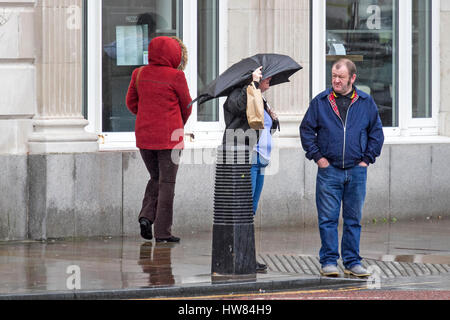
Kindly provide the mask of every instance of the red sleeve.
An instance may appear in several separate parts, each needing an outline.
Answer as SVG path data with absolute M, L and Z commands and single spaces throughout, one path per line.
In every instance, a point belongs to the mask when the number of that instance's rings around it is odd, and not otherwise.
M 180 71 L 177 76 L 176 78 L 174 87 L 179 100 L 179 104 L 184 124 L 186 124 L 190 116 L 192 111 L 192 107 L 187 108 L 189 107 L 188 106 L 192 101 L 184 72 Z
M 135 69 L 132 74 L 131 82 L 130 83 L 127 94 L 126 99 L 126 105 L 130 112 L 131 112 L 136 115 L 138 111 L 138 106 L 139 98 L 138 93 L 135 87 L 135 85 L 137 74 L 137 70 L 139 69 Z

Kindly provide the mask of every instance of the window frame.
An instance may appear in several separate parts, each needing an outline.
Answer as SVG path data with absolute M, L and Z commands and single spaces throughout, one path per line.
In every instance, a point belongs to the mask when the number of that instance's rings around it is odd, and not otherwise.
M 432 101 L 432 118 L 413 118 L 412 106 L 412 100 L 408 101 L 411 106 L 405 116 L 405 125 L 408 129 L 410 135 L 439 135 L 439 120 L 440 98 L 440 50 L 439 46 L 440 38 L 440 1 L 431 1 L 432 5 L 431 12 L 432 25 L 431 26 L 431 58 L 432 62 L 431 67 L 432 77 L 431 75 L 432 87 L 431 93 Z M 403 3 L 408 14 L 409 30 L 405 30 L 403 36 L 409 40 L 407 43 L 409 50 L 405 50 L 404 54 L 408 54 L 408 57 L 411 57 L 410 65 L 412 69 L 412 0 L 408 0 Z M 412 91 L 412 71 L 408 73 L 407 84 L 409 86 L 405 89 Z
M 100 150 L 136 150 L 135 132 L 103 132 L 102 115 L 102 12 L 102 1 L 86 1 L 86 36 L 87 49 L 86 56 L 86 77 L 89 82 L 86 87 L 87 118 L 90 122 L 85 130 L 98 134 L 100 138 Z M 182 28 L 183 40 L 189 53 L 189 62 L 185 72 L 191 96 L 194 100 L 197 96 L 197 1 L 182 1 Z M 193 137 L 200 140 L 210 140 L 217 141 L 222 134 L 225 127 L 224 122 L 223 108 L 219 108 L 219 121 L 213 122 L 201 122 L 197 120 L 197 104 L 194 103 L 191 117 L 185 127 L 186 142 L 191 142 Z M 219 19 L 220 17 L 219 30 L 218 48 L 219 56 L 219 74 L 226 69 L 227 53 L 227 14 L 228 0 L 219 0 Z M 219 104 L 223 104 L 224 100 L 220 99 Z
M 198 121 L 198 106 L 196 102 L 192 107 L 193 108 L 191 117 L 185 127 L 185 134 L 192 134 L 196 141 L 203 141 L 208 140 L 217 141 L 222 137 L 225 126 L 223 108 L 219 107 L 219 121 L 209 122 Z M 198 31 L 197 16 L 197 1 L 190 2 L 188 8 L 185 7 L 184 10 L 189 10 L 189 17 L 196 22 L 189 25 L 184 25 L 183 28 L 189 28 L 189 39 L 185 38 L 187 43 L 189 43 L 188 48 L 190 57 L 188 67 L 187 78 L 193 100 L 197 97 L 198 87 L 197 71 L 198 67 L 197 56 L 197 50 L 198 46 L 197 37 Z M 219 74 L 226 70 L 227 54 L 227 16 L 228 0 L 219 0 L 218 19 L 221 19 L 218 23 L 218 29 Z M 219 106 L 223 105 L 226 99 L 219 99 Z
M 431 53 L 432 59 L 432 93 L 432 118 L 413 118 L 412 109 L 412 8 L 412 0 L 396 0 L 398 4 L 398 10 L 397 14 L 398 24 L 398 47 L 397 54 L 402 59 L 397 59 L 398 63 L 396 68 L 397 88 L 397 97 L 398 101 L 397 105 L 398 127 L 385 127 L 384 131 L 387 137 L 404 136 L 435 136 L 439 134 L 440 85 L 440 53 L 439 49 L 440 35 L 440 1 L 432 1 L 432 25 L 431 29 L 432 37 Z M 326 69 L 326 0 L 311 0 L 312 20 L 312 30 L 311 57 L 312 69 L 311 90 L 312 98 L 321 92 L 326 89 L 326 73 L 330 71 Z

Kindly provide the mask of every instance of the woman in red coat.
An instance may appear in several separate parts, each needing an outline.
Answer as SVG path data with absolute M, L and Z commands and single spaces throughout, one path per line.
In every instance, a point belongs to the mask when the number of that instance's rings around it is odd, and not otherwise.
M 187 50 L 181 40 L 175 37 L 158 37 L 153 39 L 149 45 L 149 65 L 135 70 L 132 76 L 126 99 L 127 107 L 133 114 L 137 115 L 135 132 L 136 136 L 136 143 L 151 177 L 147 186 L 139 219 L 142 237 L 148 240 L 153 239 L 152 226 L 154 224 L 154 234 L 157 242 L 180 242 L 179 238 L 172 235 L 171 230 L 173 218 L 173 205 L 176 177 L 178 169 L 178 160 L 184 145 L 184 127 L 192 111 L 188 106 L 192 100 L 189 91 L 185 75 L 183 71 L 187 63 Z

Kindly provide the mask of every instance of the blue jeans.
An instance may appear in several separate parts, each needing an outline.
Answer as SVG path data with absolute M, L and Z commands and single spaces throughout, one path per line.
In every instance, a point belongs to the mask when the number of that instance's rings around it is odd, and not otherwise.
M 251 171 L 252 185 L 253 207 L 253 212 L 255 216 L 257 210 L 264 183 L 264 170 L 268 165 L 270 163 L 256 152 L 254 152 L 252 156 L 252 164 Z
M 322 245 L 319 255 L 321 265 L 336 265 L 339 258 L 338 245 L 338 224 L 342 204 L 343 218 L 344 224 L 341 245 L 341 253 L 344 267 L 348 269 L 360 263 L 362 259 L 359 255 L 362 211 L 364 204 L 366 193 L 367 168 L 359 166 L 345 170 L 336 168 L 330 165 L 328 168 L 318 169 L 316 188 L 316 202 L 318 213 L 319 228 Z

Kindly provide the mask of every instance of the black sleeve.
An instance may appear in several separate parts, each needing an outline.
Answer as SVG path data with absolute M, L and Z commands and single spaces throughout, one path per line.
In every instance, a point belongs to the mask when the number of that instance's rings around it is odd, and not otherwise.
M 236 89 L 230 94 L 224 107 L 226 108 L 228 112 L 229 112 L 235 116 L 242 116 L 246 115 L 247 103 L 247 86 L 244 86 L 246 87 Z

